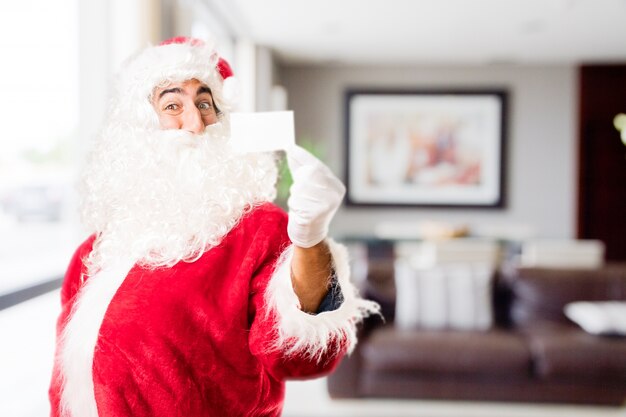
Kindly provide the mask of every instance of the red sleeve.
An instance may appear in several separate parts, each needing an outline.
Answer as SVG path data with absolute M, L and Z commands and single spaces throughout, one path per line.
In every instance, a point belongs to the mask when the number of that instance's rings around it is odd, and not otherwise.
M 290 351 L 291 344 L 279 344 L 280 323 L 276 312 L 269 303 L 267 295 L 269 284 L 275 275 L 277 264 L 281 262 L 281 254 L 290 247 L 291 243 L 287 235 L 287 216 L 283 211 L 278 209 L 263 215 L 263 220 L 259 223 L 255 241 L 262 242 L 258 250 L 263 258 L 261 265 L 251 282 L 250 314 L 251 320 L 249 343 L 251 351 L 259 360 L 273 377 L 280 380 L 288 378 L 310 378 L 327 374 L 333 370 L 345 352 L 345 344 L 341 340 L 329 339 L 327 347 L 322 354 L 311 355 L 303 350 Z

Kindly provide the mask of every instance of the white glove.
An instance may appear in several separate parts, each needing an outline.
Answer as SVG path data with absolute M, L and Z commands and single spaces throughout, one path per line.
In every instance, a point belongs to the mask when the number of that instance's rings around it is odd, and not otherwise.
M 287 160 L 293 180 L 293 184 L 290 189 L 290 196 L 287 203 L 289 210 L 288 234 L 292 242 L 299 247 L 308 248 L 313 246 L 322 241 L 327 235 L 329 225 L 345 194 L 345 186 L 331 171 L 327 166 L 303 148 L 296 145 L 287 151 Z

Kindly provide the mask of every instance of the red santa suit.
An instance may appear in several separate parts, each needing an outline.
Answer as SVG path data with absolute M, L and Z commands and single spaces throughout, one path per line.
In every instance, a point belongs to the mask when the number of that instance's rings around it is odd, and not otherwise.
M 150 98 L 156 86 L 195 79 L 208 86 L 226 127 L 231 108 L 232 72 L 209 44 L 183 41 L 149 48 L 129 61 L 117 81 L 108 121 L 96 146 L 100 157 L 90 160 L 82 211 L 89 230 L 97 232 L 78 248 L 69 266 L 61 291 L 62 311 L 57 323 L 57 351 L 49 394 L 52 417 L 127 417 L 276 416 L 281 413 L 285 379 L 313 377 L 330 372 L 355 343 L 355 325 L 365 316 L 378 310 L 377 304 L 359 298 L 350 280 L 346 248 L 327 239 L 343 302 L 336 310 L 313 315 L 302 312 L 291 282 L 291 244 L 286 213 L 269 202 L 274 194 L 276 166 L 242 157 L 233 162 L 211 145 L 222 143 L 218 134 L 195 141 L 170 141 L 149 136 L 161 130 Z M 153 262 L 151 249 L 175 248 Z M 194 240 L 197 235 L 212 236 L 215 240 Z M 171 175 L 191 180 L 181 182 L 171 182 Z M 260 189 L 252 193 L 244 188 L 251 183 Z M 157 244 L 150 238 L 158 228 Z M 183 208 L 175 197 L 182 196 Z
M 88 278 L 83 260 L 93 248 L 94 236 L 86 240 L 77 250 L 69 266 L 62 288 L 62 309 L 57 328 L 59 339 L 50 393 L 53 417 L 71 414 L 63 410 L 62 391 L 67 408 L 82 413 L 81 417 L 236 416 L 279 416 L 282 408 L 285 379 L 319 376 L 332 371 L 342 356 L 355 342 L 355 323 L 376 308 L 375 304 L 359 298 L 350 281 L 345 248 L 329 240 L 334 269 L 341 287 L 344 302 L 337 310 L 313 315 L 300 311 L 290 278 L 290 242 L 286 233 L 288 216 L 279 208 L 267 202 L 248 213 L 224 238 L 219 246 L 210 249 L 194 262 L 180 262 L 170 268 L 149 269 L 136 264 L 104 270 Z

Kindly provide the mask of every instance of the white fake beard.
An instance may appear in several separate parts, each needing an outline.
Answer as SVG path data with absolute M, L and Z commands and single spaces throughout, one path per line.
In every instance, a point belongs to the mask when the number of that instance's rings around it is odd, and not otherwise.
M 87 260 L 88 270 L 92 273 L 118 259 L 130 257 L 147 267 L 170 266 L 180 261 L 192 262 L 218 243 L 237 223 L 244 214 L 258 204 L 274 200 L 276 192 L 277 169 L 274 156 L 270 154 L 234 154 L 228 143 L 228 130 L 219 123 L 208 127 L 203 134 L 195 135 L 180 130 L 138 131 L 110 127 L 95 148 L 83 179 L 81 210 L 84 223 L 94 232 L 99 233 L 94 249 Z

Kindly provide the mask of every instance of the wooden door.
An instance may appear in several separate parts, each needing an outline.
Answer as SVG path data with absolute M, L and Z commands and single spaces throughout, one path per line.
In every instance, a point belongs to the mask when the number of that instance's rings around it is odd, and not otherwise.
M 600 239 L 605 243 L 607 260 L 616 261 L 626 261 L 626 145 L 621 141 L 619 132 L 613 127 L 613 119 L 619 113 L 626 113 L 626 65 L 585 65 L 580 68 L 580 88 L 579 149 L 578 238 Z

